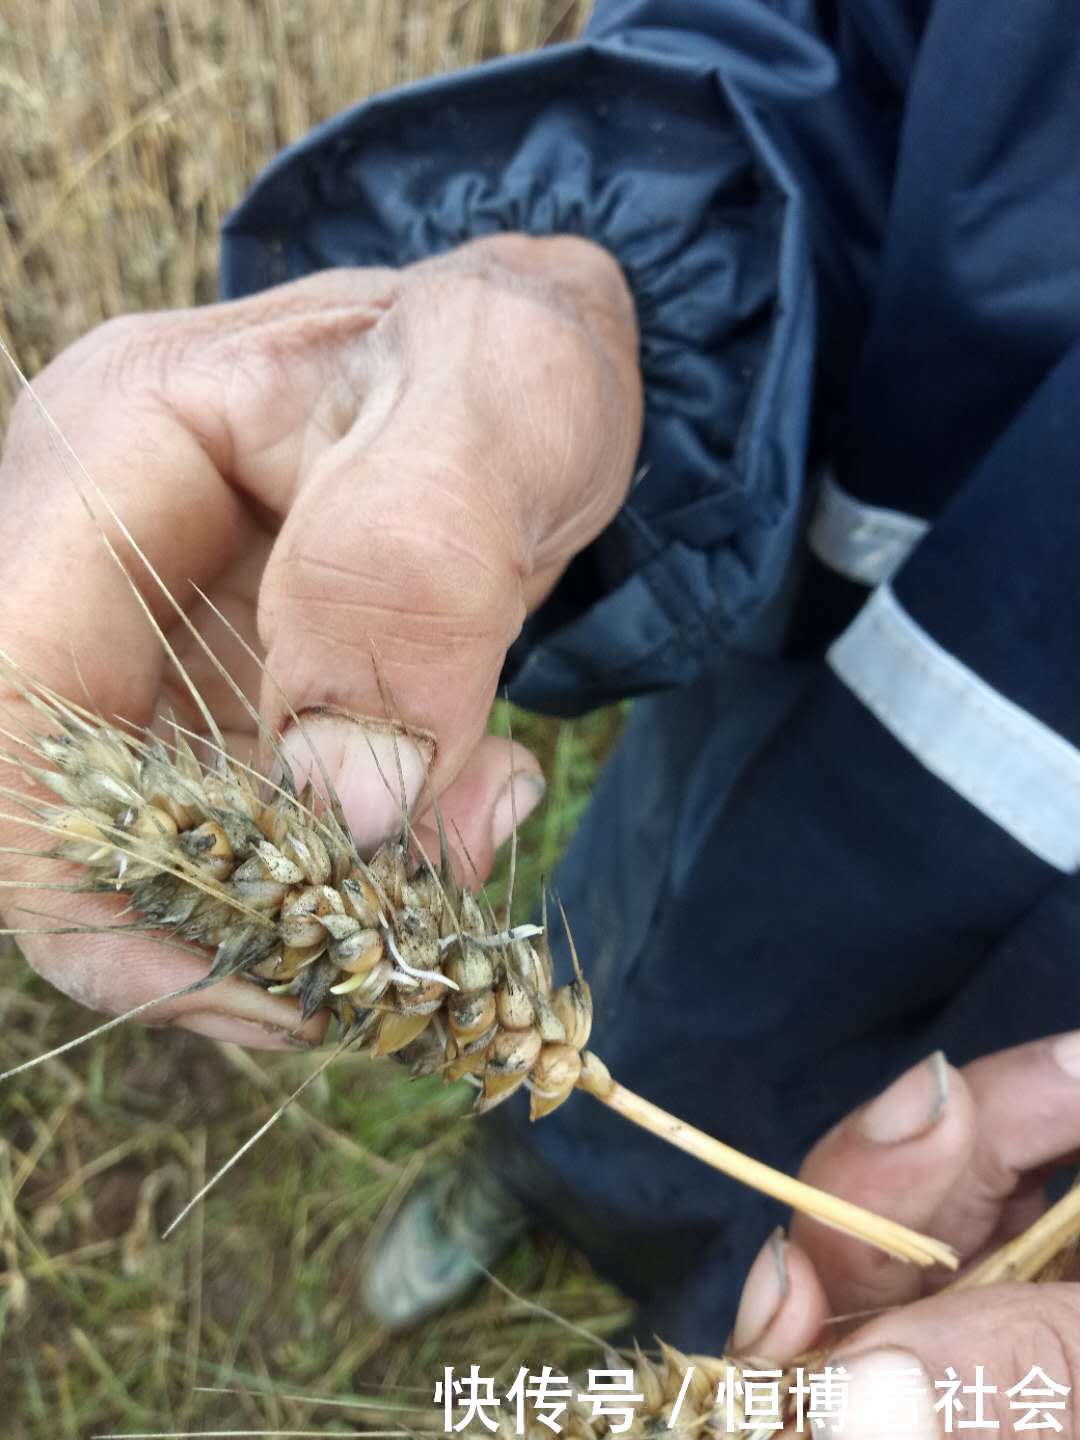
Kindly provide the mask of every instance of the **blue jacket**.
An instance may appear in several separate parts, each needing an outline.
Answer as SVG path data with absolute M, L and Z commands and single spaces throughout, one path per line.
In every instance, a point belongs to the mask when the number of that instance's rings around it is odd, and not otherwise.
M 793 1167 L 822 1129 L 901 1067 L 940 1043 L 956 1061 L 1080 1021 L 1080 111 L 1080 24 L 1048 0 L 601 0 L 581 41 L 381 96 L 332 121 L 276 160 L 225 226 L 224 293 L 235 296 L 330 264 L 403 264 L 494 230 L 584 233 L 618 256 L 638 302 L 647 405 L 641 476 L 617 519 L 575 563 L 512 653 L 507 671 L 522 703 L 567 713 L 627 694 L 645 695 L 560 881 L 598 989 L 599 1049 L 627 1083 L 771 1161 Z M 550 1178 L 550 1209 L 591 1216 L 581 1233 L 623 1283 L 655 1303 L 648 1323 L 686 1346 L 715 1342 L 768 1214 L 587 1106 L 564 1106 L 529 1144 Z
M 327 123 L 273 162 L 224 229 L 223 290 L 232 297 L 330 264 L 404 264 L 495 230 L 585 233 L 619 257 L 637 298 L 648 403 L 642 479 L 616 521 L 578 563 L 560 594 L 529 629 L 513 668 L 522 702 L 561 711 L 692 679 L 713 647 L 753 645 L 754 624 L 790 564 L 806 514 L 809 460 L 829 460 L 844 493 L 929 521 L 978 487 L 1010 428 L 1080 337 L 1080 27 L 1047 0 L 1004 8 L 978 0 L 600 0 L 583 40 L 383 95 Z M 1079 683 L 1060 696 L 1067 649 L 1018 700 L 1080 739 Z M 1034 525 L 1031 486 L 1070 494 L 1076 482 L 1042 468 L 1015 477 L 1016 516 L 1001 520 L 1002 540 L 1017 555 L 1015 524 Z M 986 620 L 969 659 L 1012 646 L 1013 624 Z M 1077 589 L 1053 604 L 1061 632 L 1077 635 Z M 1059 516 L 1044 528 L 1065 543 Z

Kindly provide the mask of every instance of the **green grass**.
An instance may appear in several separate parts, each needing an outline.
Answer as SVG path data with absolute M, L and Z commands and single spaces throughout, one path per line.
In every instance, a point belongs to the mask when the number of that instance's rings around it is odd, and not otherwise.
M 567 846 L 588 803 L 596 776 L 620 729 L 626 706 L 599 711 L 571 722 L 560 723 L 533 716 L 498 701 L 489 728 L 500 736 L 510 734 L 533 750 L 540 759 L 548 785 L 544 803 L 520 828 L 516 871 L 514 911 L 523 918 L 535 904 L 545 881 L 551 879 L 557 863 Z M 496 904 L 505 902 L 508 858 L 505 853 L 487 890 Z
M 469 1090 L 432 1081 L 411 1084 L 394 1065 L 344 1056 L 165 1243 L 157 1237 L 188 1196 L 314 1067 L 318 1057 L 254 1055 L 177 1032 L 131 1028 L 118 1030 L 0 1089 L 0 1387 L 12 1440 L 72 1440 L 115 1431 L 300 1427 L 332 1434 L 371 1420 L 370 1410 L 350 1411 L 284 1395 L 420 1404 L 422 1412 L 444 1364 L 472 1364 L 511 1378 L 520 1363 L 571 1368 L 589 1353 L 580 1338 L 532 1308 L 537 1304 L 601 1336 L 627 1319 L 627 1305 L 550 1235 L 520 1243 L 497 1272 L 517 1301 L 486 1282 L 468 1305 L 403 1338 L 386 1336 L 362 1316 L 358 1272 L 380 1220 L 430 1163 L 452 1164 L 469 1138 Z M 545 804 L 523 829 L 517 910 L 525 913 L 573 830 L 621 716 L 605 712 L 562 725 L 515 713 L 514 735 L 541 753 L 550 782 Z M 81 1032 L 93 1018 L 45 986 L 11 953 L 0 961 L 0 1068 Z

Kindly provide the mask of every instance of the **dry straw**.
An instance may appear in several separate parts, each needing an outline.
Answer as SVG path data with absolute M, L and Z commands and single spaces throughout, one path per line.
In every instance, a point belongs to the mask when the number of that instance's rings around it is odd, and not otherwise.
M 410 80 L 571 38 L 592 10 L 591 0 L 271 0 L 258 4 L 221 4 L 219 0 L 117 0 L 110 4 L 0 0 L 0 325 L 33 371 L 100 321 L 138 309 L 166 309 L 211 300 L 216 292 L 220 224 L 254 175 L 284 147 L 357 100 Z M 0 418 L 6 418 L 8 396 L 0 392 Z
M 607 1368 L 630 1373 L 634 1402 L 629 1427 L 615 1431 L 615 1425 L 622 1425 L 617 1398 L 604 1397 L 608 1414 L 577 1396 L 568 1402 L 566 1417 L 559 1417 L 566 1440 L 605 1440 L 615 1432 L 632 1438 L 664 1435 L 670 1437 L 740 1435 L 746 1440 L 761 1440 L 776 1435 L 793 1407 L 794 1370 L 784 1373 L 764 1362 L 698 1355 L 687 1355 L 661 1342 L 655 1357 L 636 1349 L 629 1363 L 614 1353 L 606 1355 Z M 527 1440 L 539 1440 L 549 1434 L 536 1407 L 525 1430 Z M 513 1440 L 517 1419 L 504 1408 L 499 1415 L 502 1440 Z

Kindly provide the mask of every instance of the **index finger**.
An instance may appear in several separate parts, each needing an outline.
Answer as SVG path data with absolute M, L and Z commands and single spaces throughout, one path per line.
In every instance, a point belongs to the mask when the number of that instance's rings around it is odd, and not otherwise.
M 190 581 L 207 586 L 231 556 L 244 510 L 193 433 L 148 389 L 113 388 L 123 357 L 149 337 L 144 319 L 100 328 L 63 355 L 18 402 L 5 443 L 2 465 L 5 504 L 0 510 L 0 544 L 5 555 L 5 583 L 0 593 L 0 630 L 6 651 L 36 680 L 68 696 L 87 699 L 105 714 L 121 712 L 138 724 L 150 720 L 164 662 L 163 648 L 134 591 L 135 585 L 160 626 L 168 626 L 177 618 L 170 596 L 192 595 Z M 136 556 L 132 540 L 150 566 Z
M 230 558 L 243 514 L 242 506 L 192 432 L 147 390 L 117 388 L 118 356 L 131 338 L 127 325 L 97 331 L 44 373 L 41 407 L 24 395 L 9 431 L 2 468 L 6 502 L 0 511 L 0 546 L 7 558 L 0 600 L 0 638 L 19 670 L 0 678 L 9 763 L 5 767 L 0 843 L 5 849 L 3 906 L 32 964 L 54 984 L 94 1008 L 117 1012 L 166 995 L 205 976 L 209 961 L 196 950 L 164 949 L 124 931 L 118 916 L 123 903 L 41 887 L 65 882 L 65 869 L 31 854 L 49 848 L 52 838 L 19 803 L 35 789 L 26 767 L 37 759 L 26 744 L 50 726 L 21 691 L 18 674 L 100 711 L 145 725 L 153 716 L 165 663 L 164 646 L 135 594 L 134 583 L 162 629 L 177 620 L 171 597 L 193 580 L 207 586 Z M 152 1009 L 145 1018 L 157 1024 L 186 1015 L 189 1027 L 262 1045 L 286 1045 L 298 1022 L 294 1006 L 236 980 Z M 125 529 L 145 554 L 157 581 L 135 556 Z M 76 460 L 61 437 L 70 437 L 79 454 Z M 45 933 L 75 927 L 78 935 Z M 146 326 L 134 326 L 145 343 Z

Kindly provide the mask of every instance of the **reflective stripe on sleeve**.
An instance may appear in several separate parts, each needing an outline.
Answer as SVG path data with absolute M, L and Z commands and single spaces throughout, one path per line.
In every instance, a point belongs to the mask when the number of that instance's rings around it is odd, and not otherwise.
M 930 527 L 924 519 L 859 501 L 839 486 L 830 473 L 824 478 L 816 510 L 808 530 L 808 543 L 815 556 L 830 568 L 848 579 L 870 586 L 879 585 L 889 580 Z
M 872 713 L 926 768 L 1042 860 L 1066 874 L 1080 869 L 1080 751 L 1034 716 L 1013 703 L 944 649 L 910 617 L 886 584 L 881 586 L 827 653 L 832 670 Z

